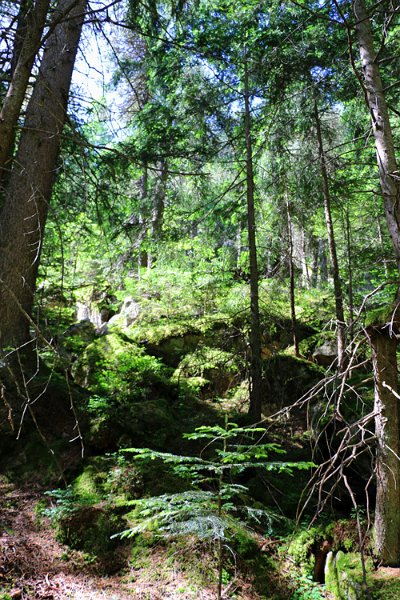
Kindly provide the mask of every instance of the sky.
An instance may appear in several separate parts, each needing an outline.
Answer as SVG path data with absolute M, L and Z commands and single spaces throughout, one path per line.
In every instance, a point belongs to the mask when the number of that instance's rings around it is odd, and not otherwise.
M 72 82 L 72 95 L 75 99 L 74 110 L 82 120 L 86 121 L 88 117 L 88 109 L 93 105 L 93 101 L 100 103 L 104 108 L 104 123 L 113 139 L 121 139 L 125 130 L 124 121 L 121 114 L 121 99 L 117 90 L 113 89 L 112 80 L 114 65 L 111 59 L 111 50 L 106 35 L 110 36 L 110 32 L 102 32 L 92 26 L 88 25 L 83 32 L 75 66 Z

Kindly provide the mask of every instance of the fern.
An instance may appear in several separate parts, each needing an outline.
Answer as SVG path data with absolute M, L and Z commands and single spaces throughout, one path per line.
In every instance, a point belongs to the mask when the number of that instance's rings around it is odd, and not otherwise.
M 203 539 L 206 523 L 209 522 L 210 536 L 215 535 L 214 539 L 225 539 L 234 518 L 244 526 L 249 522 L 267 525 L 269 530 L 273 521 L 280 518 L 269 509 L 254 506 L 249 496 L 247 486 L 232 482 L 232 478 L 250 468 L 262 469 L 271 472 L 292 474 L 295 469 L 308 469 L 314 466 L 312 462 L 298 462 L 269 460 L 270 454 L 281 454 L 285 452 L 277 443 L 260 443 L 267 431 L 262 427 L 252 428 L 240 427 L 234 423 L 226 422 L 225 426 L 199 427 L 193 433 L 183 434 L 187 440 L 205 439 L 210 441 L 207 446 L 210 457 L 177 455 L 145 448 L 127 448 L 120 452 L 133 454 L 134 460 L 142 462 L 160 460 L 171 467 L 175 474 L 191 483 L 192 489 L 182 493 L 135 500 L 125 504 L 135 509 L 128 517 L 134 522 L 132 527 L 117 535 L 124 537 L 130 537 L 149 530 L 159 536 L 181 535 L 187 530 Z M 218 523 L 218 527 L 211 527 L 211 523 Z

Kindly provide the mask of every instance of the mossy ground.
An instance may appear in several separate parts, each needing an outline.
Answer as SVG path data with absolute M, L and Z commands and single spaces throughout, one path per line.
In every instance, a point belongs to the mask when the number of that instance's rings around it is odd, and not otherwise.
M 112 570 L 124 566 L 124 587 L 162 594 L 175 587 L 176 598 L 215 597 L 217 555 L 215 545 L 195 537 L 162 541 L 141 536 L 122 546 L 117 538 L 109 539 L 127 526 L 124 520 L 128 503 L 138 498 L 182 491 L 182 484 L 161 461 L 155 460 L 145 467 L 133 463 L 116 452 L 123 447 L 149 447 L 163 451 L 205 456 L 203 440 L 193 441 L 186 450 L 181 434 L 201 425 L 223 423 L 226 415 L 244 425 L 248 401 L 248 337 L 247 286 L 239 285 L 207 303 L 208 314 L 197 296 L 192 302 L 186 293 L 188 308 L 184 316 L 178 287 L 170 293 L 154 289 L 147 299 L 138 297 L 143 306 L 137 321 L 125 329 L 117 324 L 108 331 L 59 336 L 60 361 L 48 348 L 41 351 L 47 371 L 35 378 L 36 391 L 51 408 L 48 417 L 40 412 L 43 435 L 50 440 L 70 486 L 53 499 L 53 520 L 59 540 L 66 544 L 63 551 L 66 561 L 80 553 L 86 566 Z M 313 600 L 324 597 L 324 589 L 309 578 L 314 576 L 314 554 L 319 544 L 328 539 L 334 551 L 355 551 L 355 542 L 348 528 L 331 523 L 304 531 L 288 545 L 287 537 L 295 525 L 287 519 L 294 516 L 308 473 L 279 477 L 256 469 L 234 482 L 247 486 L 254 501 L 263 506 L 278 508 L 286 519 L 274 523 L 269 531 L 256 526 L 253 538 L 239 528 L 226 543 L 223 574 L 225 588 L 229 589 L 232 598 Z M 263 340 L 264 414 L 268 415 L 293 403 L 323 377 L 325 371 L 308 360 L 291 356 L 287 306 L 272 311 L 271 295 L 266 286 L 263 290 Z M 269 441 L 284 445 L 289 460 L 306 460 L 310 458 L 307 410 L 298 410 L 267 423 Z M 34 477 L 38 470 L 55 487 L 61 486 L 46 445 L 39 447 L 28 431 L 19 456 L 8 471 L 12 476 Z M 76 423 L 70 419 L 71 432 L 62 432 L 58 426 L 71 411 L 71 394 L 80 415 L 86 456 L 83 462 L 64 453 Z M 299 324 L 303 355 L 309 357 L 321 339 L 332 339 L 332 332 L 315 334 L 315 329 Z M 380 578 L 371 573 L 370 581 L 377 598 L 396 598 L 397 578 Z M 350 394 L 345 403 L 346 417 L 352 419 L 359 411 Z M 358 384 L 364 398 L 371 397 L 371 387 L 363 383 L 368 373 L 364 371 Z M 38 522 L 51 507 L 41 505 L 37 511 Z M 315 405 L 324 402 L 323 393 Z

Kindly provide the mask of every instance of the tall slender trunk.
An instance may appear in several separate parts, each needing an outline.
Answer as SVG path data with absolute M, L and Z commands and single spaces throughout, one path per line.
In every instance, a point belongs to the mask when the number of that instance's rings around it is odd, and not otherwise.
M 377 54 L 374 49 L 372 27 L 366 8 L 364 0 L 354 0 L 353 4 L 355 17 L 357 22 L 355 27 L 358 41 L 365 85 L 366 102 L 370 112 L 382 193 L 386 219 L 394 250 L 395 259 L 400 273 L 400 211 L 399 206 L 400 188 L 398 176 L 398 167 L 396 157 L 391 125 L 378 62 L 376 60 Z
M 400 565 L 400 495 L 399 491 L 400 481 L 399 440 L 400 430 L 399 425 L 398 402 L 397 342 L 400 320 L 398 291 L 396 300 L 391 312 L 390 322 L 380 324 L 372 330 L 371 339 L 375 386 L 375 426 L 377 441 L 376 468 L 377 475 L 376 480 L 377 490 L 375 520 L 375 539 L 376 549 L 384 563 L 391 566 Z M 374 47 L 373 33 L 369 16 L 364 0 L 353 0 L 353 9 L 356 21 L 355 28 L 360 54 L 363 76 L 363 88 L 365 100 L 370 112 L 386 219 L 396 261 L 400 273 L 400 184 L 398 178 L 398 169 L 390 121 L 377 56 Z
M 135 246 L 138 250 L 137 266 L 138 268 L 138 278 L 140 281 L 142 267 L 148 267 L 148 257 L 147 250 L 144 248 L 143 243 L 147 234 L 147 222 L 145 214 L 146 212 L 146 205 L 148 201 L 148 184 L 149 180 L 148 175 L 148 169 L 147 164 L 144 164 L 142 177 L 141 175 L 139 183 L 140 189 L 140 203 L 138 219 L 138 223 L 140 228 L 136 239 Z
M 39 49 L 49 7 L 50 0 L 38 0 L 33 8 L 25 14 L 24 32 L 23 39 L 18 39 L 18 50 L 15 54 L 11 80 L 1 108 L 0 117 L 0 183 L 4 178 L 4 172 L 10 159 L 15 138 L 16 130 L 21 109 L 26 93 L 35 58 Z
M 259 291 L 255 216 L 254 185 L 254 174 L 252 148 L 251 120 L 248 65 L 245 57 L 244 80 L 245 124 L 246 157 L 247 223 L 249 251 L 250 281 L 250 311 L 251 315 L 250 344 L 251 359 L 250 366 L 250 403 L 249 414 L 254 421 L 260 421 L 262 409 L 262 373 L 261 350 L 261 333 L 259 303 Z
M 400 509 L 399 470 L 399 453 L 400 449 L 399 430 L 399 402 L 393 393 L 398 391 L 398 376 L 396 351 L 397 347 L 397 339 L 387 334 L 387 328 L 371 330 L 370 335 L 374 373 L 374 409 L 377 416 L 375 420 L 375 432 L 377 440 L 376 457 L 376 481 L 377 487 L 375 517 L 375 550 L 386 565 L 396 566 L 400 565 L 400 543 L 399 520 Z
M 350 218 L 348 207 L 346 207 L 345 212 L 345 231 L 346 235 L 347 257 L 348 283 L 349 322 L 349 333 L 351 349 L 353 348 L 354 340 L 353 341 L 354 329 L 354 319 L 355 315 L 354 306 L 353 277 L 353 266 L 352 243 L 351 227 Z
M 343 367 L 346 344 L 346 338 L 344 314 L 342 288 L 340 278 L 335 239 L 331 207 L 331 199 L 326 161 L 322 137 L 320 117 L 317 102 L 315 98 L 314 103 L 314 115 L 316 128 L 319 158 L 322 180 L 322 187 L 324 203 L 324 209 L 331 262 L 331 271 L 333 280 L 335 300 L 335 309 L 337 324 L 338 367 L 340 371 Z
M 18 346 L 29 341 L 29 320 L 31 313 L 45 226 L 54 179 L 56 174 L 61 133 L 64 123 L 73 69 L 85 12 L 86 0 L 61 0 L 56 10 L 64 15 L 73 6 L 67 19 L 58 24 L 48 39 L 36 83 L 27 108 L 27 113 L 16 156 L 5 193 L 5 201 L 0 217 L 0 346 Z
M 287 224 L 288 232 L 288 257 L 289 269 L 290 291 L 291 322 L 292 336 L 296 358 L 299 357 L 299 343 L 297 333 L 297 321 L 296 317 L 295 294 L 294 262 L 293 259 L 293 246 L 292 223 L 289 199 L 286 197 Z
M 154 245 L 160 238 L 163 225 L 164 213 L 165 209 L 166 189 L 168 174 L 167 163 L 165 159 L 161 159 L 159 162 L 160 171 L 155 185 L 151 221 L 151 241 Z M 152 267 L 155 261 L 155 253 L 153 247 L 148 254 L 148 268 Z
M 307 253 L 307 245 L 308 247 L 306 235 L 304 224 L 305 223 L 301 223 L 301 258 L 302 278 L 302 282 L 305 287 L 310 288 L 310 274 Z

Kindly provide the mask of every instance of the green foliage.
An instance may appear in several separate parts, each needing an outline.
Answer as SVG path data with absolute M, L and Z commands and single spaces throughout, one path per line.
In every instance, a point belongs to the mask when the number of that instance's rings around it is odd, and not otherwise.
M 265 435 L 265 428 L 246 428 L 227 422 L 224 427 L 218 426 L 201 426 L 192 433 L 183 435 L 186 439 L 194 441 L 209 440 L 204 452 L 211 457 L 176 455 L 149 449 L 131 448 L 123 451 L 134 455 L 136 461 L 145 462 L 159 460 L 170 466 L 175 474 L 191 483 L 193 489 L 178 494 L 135 500 L 130 503 L 136 508 L 131 517 L 138 522 L 120 535 L 130 537 L 149 529 L 156 530 L 161 537 L 194 534 L 201 538 L 210 538 L 215 540 L 225 540 L 235 523 L 254 523 L 271 532 L 273 521 L 278 517 L 265 508 L 252 505 L 245 486 L 231 480 L 249 468 L 259 468 L 267 471 L 292 473 L 296 469 L 308 469 L 312 467 L 312 463 L 270 460 L 270 455 L 284 452 L 277 444 L 263 442 L 261 437 Z
M 90 418 L 90 440 L 99 447 L 114 449 L 122 435 L 127 435 L 126 441 L 132 439 L 134 434 L 144 441 L 149 434 L 152 438 L 155 428 L 161 430 L 165 437 L 173 433 L 175 427 L 171 410 L 171 401 L 176 395 L 176 386 L 169 381 L 169 371 L 161 361 L 145 353 L 143 348 L 125 340 L 116 334 L 110 334 L 99 338 L 89 344 L 74 365 L 74 376 L 76 381 L 88 388 L 91 393 L 88 408 Z M 158 430 L 158 444 L 162 444 L 164 439 Z
M 237 367 L 234 362 L 234 357 L 232 353 L 224 351 L 218 348 L 212 348 L 203 346 L 190 353 L 186 354 L 182 361 L 180 363 L 178 370 L 178 374 L 187 374 L 191 376 L 207 377 L 207 371 L 218 371 L 223 370 L 233 372 L 237 371 Z
M 291 577 L 294 583 L 295 588 L 293 593 L 292 600 L 322 600 L 326 597 L 320 585 L 313 581 L 311 576 L 300 574 L 295 573 Z

